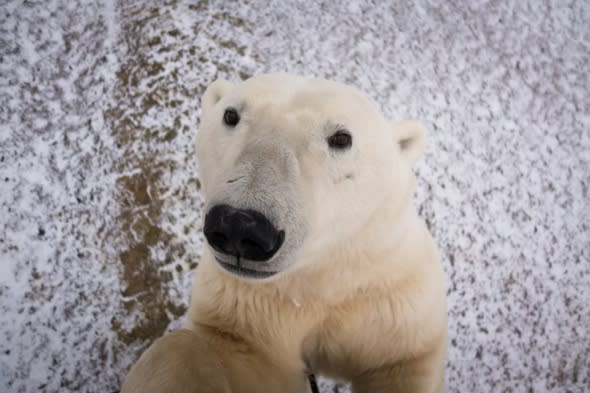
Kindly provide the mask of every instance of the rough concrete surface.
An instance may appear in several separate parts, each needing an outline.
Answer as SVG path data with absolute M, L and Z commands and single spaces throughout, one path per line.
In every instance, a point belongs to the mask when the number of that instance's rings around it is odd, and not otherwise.
M 219 1 L 50 1 L 1 1 L 0 15 L 0 392 L 110 392 L 116 390 L 129 366 L 152 340 L 183 323 L 192 277 L 202 249 L 200 182 L 193 149 L 204 88 L 217 77 L 238 81 L 262 72 L 281 71 L 338 80 L 361 88 L 393 119 L 418 118 L 430 129 L 428 153 L 416 168 L 419 180 L 416 206 L 439 244 L 448 281 L 450 341 L 447 374 L 448 392 L 590 392 L 590 81 L 590 3 L 586 1 L 397 1 L 393 2 Z M 321 379 L 321 392 L 347 391 L 347 387 Z

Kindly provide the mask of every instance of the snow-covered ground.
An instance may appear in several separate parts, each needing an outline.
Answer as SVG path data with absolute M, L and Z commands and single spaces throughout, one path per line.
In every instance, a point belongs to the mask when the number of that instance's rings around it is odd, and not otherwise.
M 448 282 L 450 343 L 447 374 L 448 392 L 590 392 L 590 20 L 590 1 L 378 1 L 372 2 L 244 1 L 240 4 L 223 1 L 2 1 L 0 12 L 0 392 L 108 392 L 116 390 L 129 365 L 152 340 L 183 322 L 192 275 L 202 248 L 199 183 L 193 148 L 200 112 L 200 94 L 216 76 L 238 81 L 256 73 L 283 71 L 338 80 L 358 87 L 371 96 L 391 119 L 421 118 L 431 129 L 429 151 L 417 168 L 419 179 L 417 206 L 440 246 Z M 334 391 L 329 381 L 322 381 L 322 392 Z

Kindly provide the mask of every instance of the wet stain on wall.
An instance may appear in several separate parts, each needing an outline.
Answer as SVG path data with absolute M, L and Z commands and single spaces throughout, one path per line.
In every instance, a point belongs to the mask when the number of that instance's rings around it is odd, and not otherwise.
M 142 349 L 164 333 L 172 321 L 185 315 L 189 299 L 177 297 L 172 289 L 176 277 L 190 277 L 189 271 L 194 269 L 198 262 L 194 250 L 187 250 L 187 244 L 179 240 L 176 218 L 167 211 L 167 203 L 171 200 L 184 205 L 184 209 L 192 210 L 196 219 L 181 227 L 182 236 L 200 237 L 200 210 L 202 203 L 198 194 L 200 184 L 196 170 L 188 176 L 185 184 L 175 184 L 176 179 L 195 169 L 194 138 L 196 134 L 200 97 L 208 84 L 218 77 L 246 79 L 251 75 L 246 68 L 209 56 L 206 50 L 207 45 L 215 45 L 240 56 L 256 57 L 246 53 L 244 46 L 224 37 L 217 36 L 211 25 L 223 23 L 248 32 L 249 28 L 245 21 L 224 11 L 210 10 L 206 1 L 189 6 L 186 12 L 195 13 L 195 24 L 189 28 L 176 25 L 172 14 L 178 11 L 178 3 L 173 1 L 149 8 L 128 4 L 121 8 L 123 46 L 126 48 L 125 59 L 116 74 L 115 105 L 106 111 L 117 146 L 122 150 L 121 159 L 112 170 L 122 175 L 117 180 L 117 200 L 121 210 L 117 220 L 127 247 L 119 252 L 122 280 L 122 308 L 126 314 L 114 316 L 110 324 L 124 344 L 138 344 Z M 199 24 L 197 14 L 210 13 L 213 17 L 204 19 L 205 26 Z M 137 315 L 131 328 L 126 320 L 129 314 Z M 185 154 L 178 154 L 178 146 L 187 150 Z

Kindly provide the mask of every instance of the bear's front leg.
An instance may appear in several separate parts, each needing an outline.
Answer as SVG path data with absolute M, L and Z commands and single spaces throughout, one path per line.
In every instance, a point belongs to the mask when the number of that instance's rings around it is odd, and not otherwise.
M 123 384 L 121 393 L 258 393 L 262 392 L 275 393 L 297 393 L 306 392 L 305 378 L 302 370 L 287 369 L 251 348 L 245 343 L 223 334 L 216 333 L 214 329 L 205 328 L 196 330 L 181 329 L 159 339 L 143 353 L 138 362 L 132 367 Z
M 231 393 L 230 385 L 225 374 L 220 356 L 216 352 L 209 343 L 197 334 L 187 329 L 180 329 L 155 341 L 142 355 L 139 360 L 131 369 L 122 386 L 121 393 L 160 393 L 169 392 L 182 393 Z

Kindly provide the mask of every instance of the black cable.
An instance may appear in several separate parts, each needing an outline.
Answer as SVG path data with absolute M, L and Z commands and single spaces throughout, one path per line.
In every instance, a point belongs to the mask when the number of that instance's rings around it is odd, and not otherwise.
M 319 390 L 316 379 L 314 374 L 309 374 L 308 377 L 312 393 L 320 393 Z

